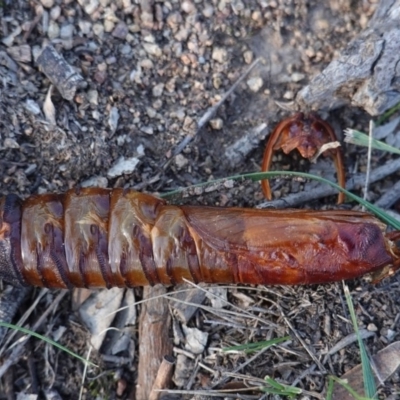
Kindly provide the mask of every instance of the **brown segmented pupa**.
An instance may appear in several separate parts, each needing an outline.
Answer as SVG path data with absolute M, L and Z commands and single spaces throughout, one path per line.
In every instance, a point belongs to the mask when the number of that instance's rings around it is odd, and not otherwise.
M 63 194 L 51 194 L 32 196 L 24 200 L 14 195 L 8 195 L 0 199 L 0 278 L 15 285 L 31 285 L 58 288 L 84 287 L 91 288 L 129 287 L 156 284 L 173 285 L 187 280 L 195 282 L 216 283 L 275 284 L 291 285 L 324 283 L 359 277 L 368 273 L 386 275 L 395 271 L 399 265 L 399 250 L 392 241 L 393 234 L 385 235 L 385 225 L 370 214 L 352 211 L 265 210 L 169 205 L 163 200 L 150 195 L 122 189 L 87 188 L 71 190 Z

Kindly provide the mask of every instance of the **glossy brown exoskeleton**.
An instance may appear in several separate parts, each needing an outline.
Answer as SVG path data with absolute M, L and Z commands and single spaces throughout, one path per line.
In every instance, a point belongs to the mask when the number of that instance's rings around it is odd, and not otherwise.
M 299 113 L 280 122 L 270 136 L 265 149 L 262 165 L 262 171 L 269 171 L 271 165 L 273 153 L 281 148 L 285 154 L 289 154 L 292 150 L 297 149 L 303 158 L 312 159 L 323 145 L 330 142 L 336 142 L 337 140 L 335 133 L 329 123 L 323 120 L 315 114 L 311 113 L 309 114 Z M 328 150 L 323 154 L 333 157 L 337 174 L 339 185 L 344 188 L 345 186 L 345 172 L 342 152 L 340 147 Z M 262 187 L 264 194 L 269 201 L 273 198 L 268 180 L 262 180 Z M 338 203 L 344 202 L 344 193 L 340 192 L 338 196 Z
M 128 287 L 159 284 L 170 285 L 187 281 L 211 283 L 284 284 L 290 285 L 324 283 L 355 278 L 371 272 L 380 278 L 395 271 L 399 265 L 400 251 L 392 241 L 395 236 L 385 234 L 385 227 L 379 220 L 367 213 L 351 211 L 267 210 L 168 205 L 164 200 L 131 190 L 116 189 L 86 188 L 65 193 L 32 196 L 23 201 L 13 194 L 0 198 L 0 278 L 15 285 L 31 285 L 55 288 L 85 287 L 89 288 L 114 287 Z

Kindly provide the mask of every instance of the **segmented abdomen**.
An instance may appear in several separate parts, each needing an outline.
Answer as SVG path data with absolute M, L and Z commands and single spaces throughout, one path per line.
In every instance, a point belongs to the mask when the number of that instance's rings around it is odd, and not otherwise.
M 101 287 L 153 285 L 159 283 L 167 285 L 178 283 L 186 279 L 197 282 L 203 280 L 195 243 L 188 229 L 182 210 L 178 207 L 165 205 L 164 201 L 148 195 L 129 190 L 117 189 L 86 188 L 68 191 L 64 194 L 55 194 L 32 196 L 23 202 L 16 196 L 10 195 L 3 198 L 0 205 L 0 211 L 2 215 L 2 228 L 0 232 L 0 277 L 14 284 L 27 284 L 57 288 L 84 287 L 97 288 Z M 217 262 L 221 268 L 218 278 L 228 282 L 232 280 L 230 270 L 227 265 Z
M 0 201 L 0 278 L 17 285 L 32 285 L 56 288 L 84 287 L 95 288 L 119 286 L 128 287 L 158 284 L 171 285 L 187 280 L 196 282 L 217 283 L 293 284 L 322 283 L 352 278 L 380 269 L 392 263 L 394 254 L 382 231 L 382 224 L 371 215 L 352 211 L 335 211 L 317 212 L 302 210 L 258 210 L 234 208 L 228 209 L 210 207 L 172 206 L 155 197 L 130 190 L 116 189 L 87 188 L 68 191 L 64 194 L 53 194 L 33 196 L 24 201 L 13 195 L 4 196 Z

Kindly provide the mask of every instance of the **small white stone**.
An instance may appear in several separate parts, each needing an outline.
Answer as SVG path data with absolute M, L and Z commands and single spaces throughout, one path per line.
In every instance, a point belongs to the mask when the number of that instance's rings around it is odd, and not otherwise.
M 41 4 L 46 8 L 50 8 L 54 6 L 54 0 L 41 0 Z
M 109 33 L 113 31 L 115 26 L 115 23 L 112 21 L 108 19 L 104 21 L 104 31 Z
M 305 77 L 305 75 L 301 73 L 297 72 L 294 72 L 291 76 L 291 80 L 294 82 L 298 82 L 304 79 Z
M 31 99 L 27 99 L 25 103 L 25 108 L 30 112 L 35 115 L 39 115 L 41 112 L 41 110 L 37 102 Z
M 82 182 L 81 182 L 80 186 L 83 187 L 98 187 L 107 188 L 108 186 L 108 182 L 107 178 L 98 176 L 94 176 Z
M 99 5 L 99 1 L 97 0 L 82 0 L 78 2 L 83 6 L 84 10 L 88 15 L 92 15 Z
M 16 149 L 20 148 L 20 147 L 16 140 L 11 138 L 6 138 L 4 141 L 4 147 L 7 148 Z
M 143 132 L 149 135 L 152 135 L 154 132 L 154 130 L 152 126 L 143 126 L 139 129 Z
M 371 323 L 369 323 L 367 327 L 367 330 L 373 332 L 377 332 L 378 330 L 377 326 L 375 324 Z
M 155 66 L 154 65 L 151 59 L 146 58 L 146 59 L 141 60 L 140 62 L 140 66 L 145 69 L 151 69 Z
M 98 105 L 98 91 L 96 90 L 89 90 L 87 94 L 89 103 L 93 105 Z
M 260 77 L 254 77 L 247 80 L 247 85 L 248 85 L 250 90 L 256 93 L 257 92 L 260 90 L 263 85 L 263 79 Z
M 260 11 L 259 10 L 252 12 L 251 18 L 255 21 L 261 21 L 262 19 L 262 15 Z
M 253 60 L 253 52 L 250 50 L 248 50 L 243 53 L 244 62 L 245 60 L 246 64 L 251 64 L 251 63 Z
M 223 120 L 220 118 L 210 119 L 210 126 L 215 130 L 221 130 L 223 126 Z
M 181 169 L 185 167 L 188 163 L 188 159 L 181 154 L 178 154 L 175 158 L 175 163 L 178 169 Z
M 222 64 L 223 63 L 227 61 L 228 57 L 228 53 L 226 49 L 219 47 L 214 47 L 212 53 L 212 59 Z
M 57 22 L 51 20 L 48 27 L 47 34 L 48 38 L 51 40 L 58 38 L 60 34 L 60 29 L 58 23 L 55 23 Z
M 71 39 L 73 35 L 74 27 L 72 24 L 68 24 L 61 27 L 60 33 L 60 37 L 63 39 Z
M 136 157 L 133 157 L 126 159 L 124 157 L 120 157 L 116 162 L 109 170 L 107 173 L 108 178 L 112 179 L 120 176 L 124 174 L 131 174 L 136 168 L 140 160 Z
M 292 100 L 294 97 L 294 92 L 290 90 L 289 90 L 285 92 L 283 96 L 284 99 L 288 100 Z
M 208 333 L 202 331 L 196 328 L 190 328 L 184 325 L 183 324 L 182 328 L 186 338 L 185 349 L 195 354 L 201 354 L 204 350 L 207 343 L 208 337 Z
M 162 95 L 164 88 L 164 84 L 162 83 L 158 83 L 160 84 L 155 85 L 152 90 L 152 95 L 155 97 L 160 97 Z
M 93 26 L 93 32 L 97 37 L 102 38 L 104 34 L 104 28 L 103 24 L 99 23 L 95 23 Z
M 210 4 L 206 4 L 203 9 L 202 12 L 203 16 L 207 18 L 210 18 L 214 13 L 214 7 Z
M 115 132 L 118 126 L 119 116 L 119 112 L 118 108 L 114 106 L 114 107 L 111 108 L 109 116 L 108 123 L 113 134 Z
M 213 308 L 214 309 L 220 309 L 225 307 L 228 303 L 227 293 L 227 289 L 222 287 L 211 287 L 207 289 L 206 294 L 207 297 L 210 301 Z
M 150 118 L 154 118 L 157 114 L 156 110 L 152 109 L 154 108 L 148 107 L 146 109 L 147 114 Z
M 192 1 L 188 0 L 184 0 L 181 4 L 181 9 L 185 12 L 189 14 L 196 12 L 196 8 L 194 3 Z
M 147 53 L 154 56 L 159 57 L 162 55 L 162 51 L 158 45 L 154 43 L 146 43 L 146 42 L 142 44 L 144 49 L 146 52 Z
M 82 34 L 87 35 L 92 31 L 92 24 L 90 21 L 84 20 L 80 20 L 78 23 L 78 25 L 82 33 Z
M 61 7 L 57 5 L 51 9 L 50 12 L 50 17 L 52 20 L 56 20 L 60 17 L 61 13 Z
M 386 336 L 389 341 L 392 341 L 396 335 L 396 331 L 392 330 L 393 329 L 388 329 Z

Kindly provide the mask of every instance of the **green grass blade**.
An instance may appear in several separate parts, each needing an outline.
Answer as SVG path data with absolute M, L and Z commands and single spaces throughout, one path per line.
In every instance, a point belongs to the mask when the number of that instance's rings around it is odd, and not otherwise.
M 281 396 L 286 396 L 290 398 L 294 398 L 302 394 L 302 389 L 296 387 L 283 384 L 273 379 L 268 376 L 267 375 L 264 379 L 267 385 L 270 385 L 263 388 L 262 389 L 264 392 Z
M 326 400 L 332 400 L 333 393 L 334 387 L 334 380 L 332 376 L 329 376 L 328 379 L 328 384 L 326 396 Z
M 328 391 L 326 399 L 327 400 L 331 400 L 333 393 L 333 383 L 336 382 L 342 386 L 357 400 L 374 400 L 373 398 L 365 397 L 360 395 L 348 384 L 346 380 L 338 378 L 335 376 L 330 376 L 329 379 L 329 384 L 332 388 L 332 392 Z M 330 396 L 328 396 L 329 393 Z
M 400 102 L 398 103 L 383 114 L 383 115 L 379 117 L 375 123 L 378 126 L 382 124 L 384 122 L 391 116 L 397 112 L 399 109 L 400 111 Z
M 371 145 L 372 148 L 396 154 L 400 154 L 400 150 L 392 146 L 373 138 L 371 140 L 368 135 L 362 132 L 356 130 L 350 129 L 345 129 L 345 142 L 346 142 L 361 146 L 368 147 Z
M 67 348 L 63 346 L 51 339 L 47 337 L 30 330 L 16 325 L 0 321 L 0 326 L 20 331 L 21 332 L 37 338 L 46 342 L 54 346 L 72 356 L 78 359 L 84 363 L 96 367 L 98 366 L 73 352 Z
M 362 369 L 363 373 L 364 385 L 365 394 L 370 398 L 375 398 L 377 391 L 374 377 L 368 356 L 365 347 L 364 343 L 360 336 L 356 317 L 354 307 L 350 293 L 346 284 L 343 282 L 346 300 L 349 309 L 352 322 L 354 330 L 356 334 L 360 351 Z

